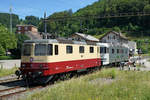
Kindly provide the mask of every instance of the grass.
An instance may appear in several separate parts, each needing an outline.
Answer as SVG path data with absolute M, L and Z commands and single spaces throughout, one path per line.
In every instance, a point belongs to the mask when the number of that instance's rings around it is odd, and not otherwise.
M 113 69 L 104 69 L 104 70 L 97 72 L 96 73 L 80 77 L 81 78 L 74 78 L 70 80 L 62 82 L 56 84 L 52 87 L 47 89 L 40 92 L 37 92 L 27 97 L 27 100 L 150 100 L 150 94 L 149 96 L 150 90 L 150 72 L 130 71 L 121 71 Z M 104 78 L 109 82 L 103 82 L 105 81 L 100 79 Z M 91 83 L 92 80 L 98 80 L 96 81 L 95 81 Z M 108 80 L 115 80 L 111 82 L 111 81 Z
M 150 56 L 149 52 L 148 54 L 144 54 L 140 55 L 143 57 L 147 56 Z
M 19 68 L 15 67 L 11 69 L 3 69 L 1 66 L 0 71 L 0 77 L 6 76 L 9 75 L 16 73 L 14 72 Z

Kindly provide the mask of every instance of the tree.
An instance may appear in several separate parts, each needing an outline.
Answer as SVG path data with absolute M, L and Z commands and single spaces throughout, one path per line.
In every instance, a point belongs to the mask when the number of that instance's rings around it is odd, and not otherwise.
M 0 41 L 1 39 L 0 44 L 0 52 L 1 50 L 0 55 L 5 55 L 7 50 L 16 48 L 17 46 L 17 40 L 14 33 L 12 34 L 9 32 L 8 31 L 6 27 L 4 27 L 1 23 L 0 26 Z
M 38 26 L 39 22 L 39 18 L 34 16 L 26 16 L 25 19 L 25 24 L 30 24 L 31 25 Z
M 149 14 L 150 10 L 150 4 L 146 5 L 144 8 L 144 12 L 148 12 Z
M 13 49 L 11 49 L 11 51 L 12 55 L 16 58 L 19 58 L 20 60 L 21 56 L 21 51 L 23 43 L 25 40 L 29 40 L 30 38 L 24 34 L 18 34 L 16 35 L 17 41 L 17 48 Z
M 54 33 L 57 32 L 57 34 L 62 34 L 63 32 L 63 36 L 67 36 L 75 32 L 75 31 L 80 32 L 82 32 L 94 35 L 96 34 L 97 35 L 104 34 L 101 32 L 106 32 L 109 30 L 114 30 L 122 32 L 131 31 L 133 31 L 128 34 L 130 36 L 141 36 L 138 34 L 142 34 L 140 33 L 141 31 L 146 34 L 143 34 L 149 36 L 150 32 L 150 16 L 138 16 L 126 17 L 108 18 L 104 18 L 102 19 L 90 17 L 93 15 L 99 16 L 108 15 L 115 16 L 115 14 L 122 13 L 134 13 L 132 14 L 139 12 L 150 12 L 150 0 L 100 0 L 90 5 L 89 5 L 85 7 L 78 10 L 78 11 L 74 13 L 73 14 L 71 10 L 59 12 L 53 14 L 48 17 L 49 21 L 48 23 L 47 21 L 47 28 L 48 32 Z M 44 28 L 43 20 L 41 20 L 39 30 L 43 32 Z M 87 28 L 88 32 L 82 30 Z M 67 18 L 69 17 L 74 17 L 71 19 Z M 57 19 L 55 20 L 52 18 L 56 18 Z M 58 17 L 59 20 L 57 20 Z M 81 17 L 78 16 L 83 16 Z M 107 29 L 105 30 L 102 29 Z
M 10 24 L 10 14 L 6 13 L 0 13 L 0 23 L 6 27 L 9 28 Z M 12 26 L 13 28 L 16 27 L 17 24 L 19 24 L 19 16 L 15 14 L 12 14 Z

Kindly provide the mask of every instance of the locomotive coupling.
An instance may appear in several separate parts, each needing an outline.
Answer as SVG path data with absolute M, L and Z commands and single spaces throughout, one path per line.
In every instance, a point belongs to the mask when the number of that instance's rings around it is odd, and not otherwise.
M 21 75 L 21 71 L 17 70 L 16 69 L 15 75 L 18 76 L 18 80 L 19 79 Z

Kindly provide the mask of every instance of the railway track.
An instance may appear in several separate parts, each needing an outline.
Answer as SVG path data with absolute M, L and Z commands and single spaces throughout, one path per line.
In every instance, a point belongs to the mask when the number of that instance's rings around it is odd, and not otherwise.
M 18 86 L 14 87 L 6 89 L 0 90 L 0 100 L 6 100 L 4 99 L 8 100 L 6 99 L 15 95 L 20 94 L 27 91 L 31 91 L 35 89 L 42 88 L 42 86 L 37 86 L 29 88 L 30 87 L 21 86 Z
M 13 78 L 11 78 L 0 80 L 0 84 L 7 83 L 14 81 L 20 80 L 15 77 Z

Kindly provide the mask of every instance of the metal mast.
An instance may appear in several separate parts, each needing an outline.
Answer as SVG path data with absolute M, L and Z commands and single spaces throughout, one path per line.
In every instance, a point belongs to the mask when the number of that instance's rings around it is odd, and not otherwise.
M 10 32 L 12 35 L 12 6 L 10 6 L 10 11 L 9 9 L 10 15 Z
M 46 11 L 44 14 L 44 28 L 46 29 L 44 29 L 46 36 L 46 40 L 47 38 L 47 30 L 46 17 Z

